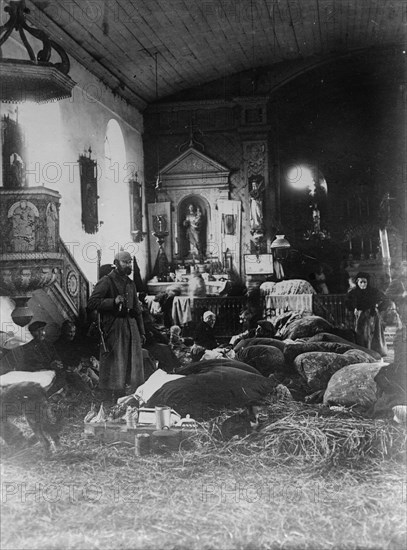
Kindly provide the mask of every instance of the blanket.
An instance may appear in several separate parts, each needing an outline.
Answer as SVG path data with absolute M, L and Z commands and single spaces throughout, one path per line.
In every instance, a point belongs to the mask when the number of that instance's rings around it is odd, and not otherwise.
M 146 406 L 153 407 L 160 405 L 168 405 L 184 417 L 189 413 L 195 420 L 204 420 L 219 415 L 224 409 L 231 409 L 242 408 L 252 404 L 260 403 L 277 386 L 276 382 L 271 379 L 228 366 L 216 366 L 206 372 L 192 374 L 181 379 L 169 382 L 160 388 L 149 400 Z

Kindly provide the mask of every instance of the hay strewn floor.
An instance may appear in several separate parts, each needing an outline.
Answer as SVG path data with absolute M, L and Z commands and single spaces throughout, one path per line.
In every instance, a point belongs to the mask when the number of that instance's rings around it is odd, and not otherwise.
M 329 416 L 315 421 L 316 407 L 305 408 L 292 403 L 287 409 L 274 407 L 275 421 L 266 428 L 264 434 L 224 443 L 217 440 L 213 429 L 196 436 L 194 448 L 167 456 L 135 457 L 131 446 L 122 444 L 105 445 L 82 437 L 84 413 L 87 405 L 77 404 L 65 429 L 61 449 L 53 456 L 45 458 L 38 446 L 16 454 L 3 447 L 2 484 L 1 549 L 105 549 L 109 548 L 151 550 L 162 549 L 234 549 L 259 550 L 272 548 L 337 549 L 367 548 L 400 549 L 406 547 L 406 471 L 402 451 L 405 441 L 405 432 L 382 421 L 373 422 L 357 417 L 351 423 Z M 340 442 L 341 451 L 332 447 L 334 440 Z M 359 441 L 364 452 L 355 452 Z M 367 437 L 360 438 L 360 427 Z M 379 441 L 373 449 L 371 441 Z

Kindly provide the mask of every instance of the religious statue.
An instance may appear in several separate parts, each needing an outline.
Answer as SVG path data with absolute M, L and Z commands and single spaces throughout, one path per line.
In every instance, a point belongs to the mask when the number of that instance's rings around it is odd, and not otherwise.
M 10 158 L 9 179 L 7 187 L 12 188 L 21 188 L 24 184 L 24 163 L 21 157 L 18 153 L 13 153 Z
M 13 252 L 31 252 L 35 250 L 35 241 L 36 219 L 38 215 L 26 200 L 22 200 L 13 208 L 12 215 L 12 233 L 13 235 L 12 240 Z
M 321 230 L 320 221 L 320 210 L 318 209 L 318 205 L 315 203 L 311 206 L 312 210 L 313 229 L 313 233 L 318 234 L 319 234 Z
M 46 213 L 47 235 L 47 246 L 48 250 L 55 250 L 57 244 L 56 240 L 58 220 L 58 213 L 56 205 L 52 202 L 47 204 Z
M 249 179 L 250 208 L 250 225 L 251 233 L 263 233 L 263 208 L 264 184 L 264 180 L 263 176 L 259 175 L 252 175 Z
M 203 235 L 202 233 L 204 220 L 202 211 L 199 206 L 194 208 L 193 204 L 189 204 L 188 209 L 183 225 L 186 229 L 186 237 L 189 244 L 189 252 L 193 258 L 197 257 L 201 261 L 203 254 Z

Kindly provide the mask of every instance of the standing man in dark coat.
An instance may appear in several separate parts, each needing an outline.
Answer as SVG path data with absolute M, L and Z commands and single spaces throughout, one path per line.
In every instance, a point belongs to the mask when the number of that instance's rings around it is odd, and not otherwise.
M 130 392 L 134 392 L 138 386 L 144 383 L 144 375 L 142 346 L 145 341 L 145 333 L 142 315 L 142 308 L 137 296 L 137 290 L 135 284 L 129 277 L 132 271 L 132 257 L 128 252 L 122 251 L 116 254 L 114 261 L 115 267 L 108 275 L 101 278 L 96 285 L 88 303 L 88 310 L 97 310 L 100 315 L 100 323 L 104 338 L 101 347 L 99 389 L 111 391 L 115 398 L 124 394 L 126 385 L 130 385 Z

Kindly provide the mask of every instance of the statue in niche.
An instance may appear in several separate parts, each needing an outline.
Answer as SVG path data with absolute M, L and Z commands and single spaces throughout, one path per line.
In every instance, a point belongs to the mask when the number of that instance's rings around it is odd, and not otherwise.
M 252 234 L 257 233 L 263 233 L 263 202 L 265 186 L 264 181 L 264 177 L 261 175 L 252 175 L 249 179 L 250 210 L 250 229 Z
M 11 188 L 18 188 L 23 187 L 24 183 L 24 163 L 21 157 L 18 153 L 13 153 L 10 158 L 9 174 L 9 178 L 8 187 Z
M 204 218 L 202 210 L 198 205 L 196 209 L 192 203 L 188 205 L 188 210 L 182 225 L 186 228 L 186 238 L 189 245 L 189 254 L 195 259 L 202 260 L 204 255 L 204 238 L 203 234 L 204 224 Z
M 35 219 L 38 215 L 25 200 L 19 202 L 13 210 L 11 215 L 12 219 L 12 248 L 14 252 L 27 252 L 35 250 Z
M 56 232 L 58 220 L 58 213 L 56 205 L 52 201 L 47 205 L 46 214 L 47 236 L 47 246 L 48 250 L 52 250 L 56 249 Z

